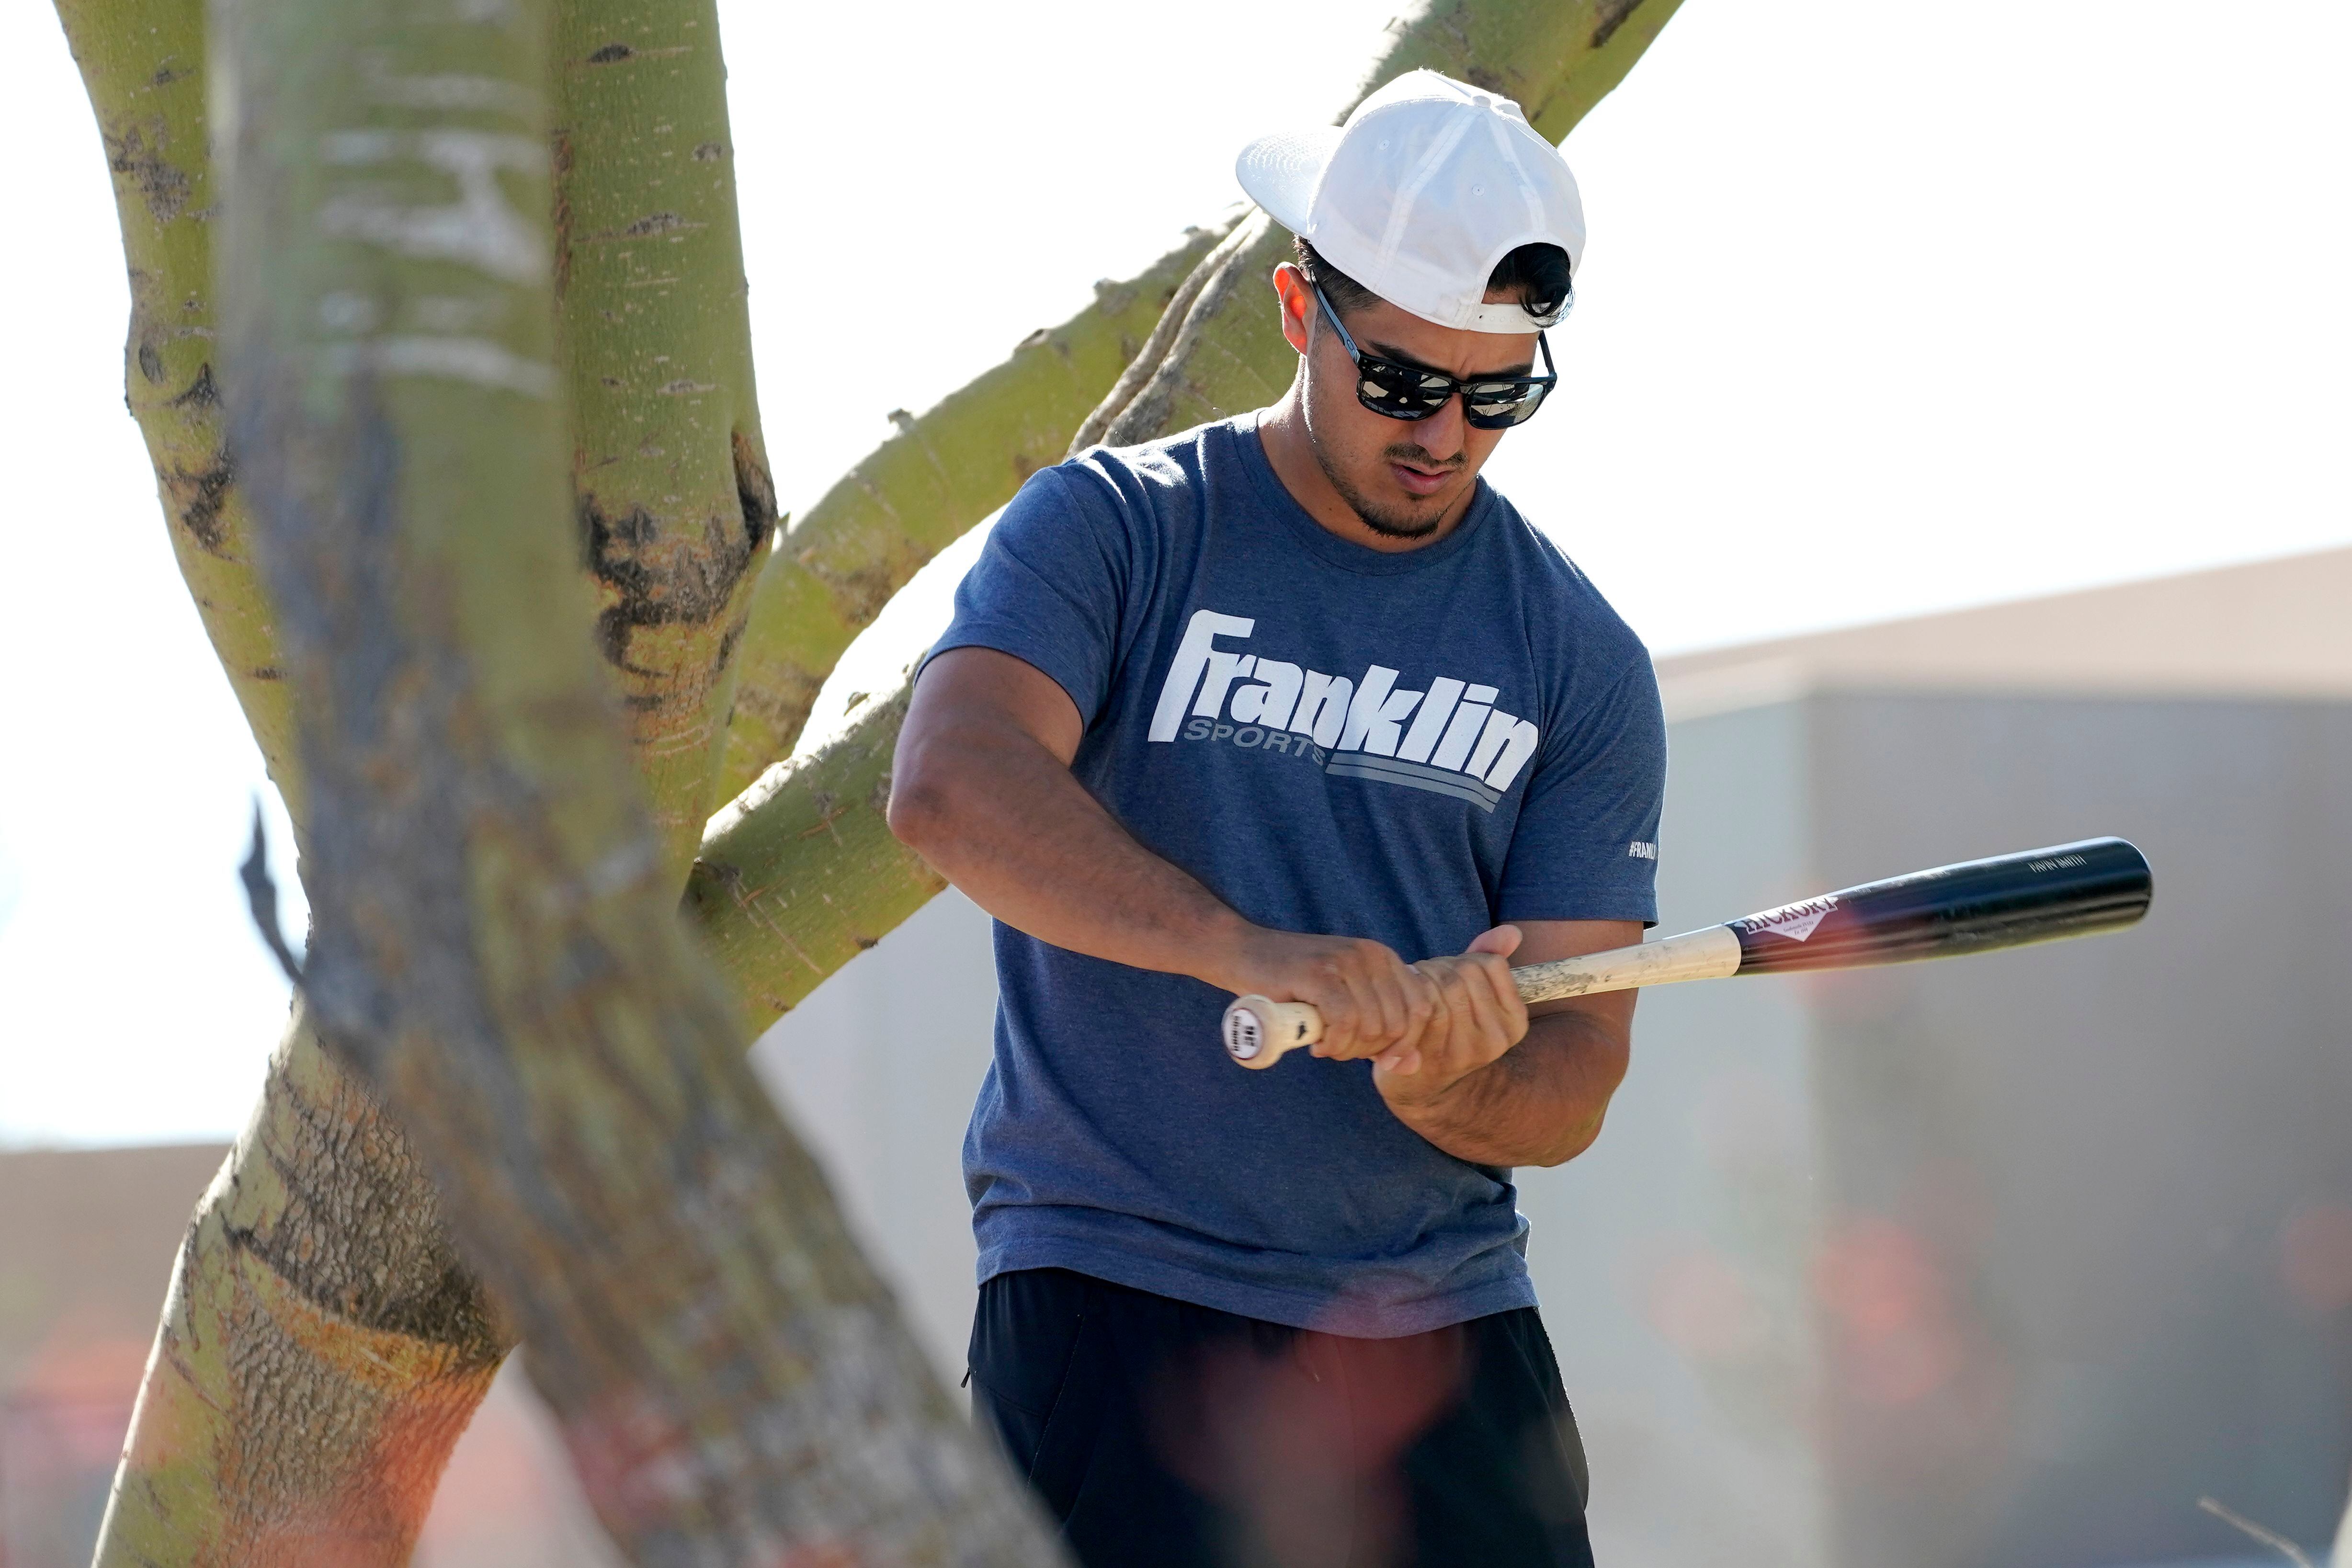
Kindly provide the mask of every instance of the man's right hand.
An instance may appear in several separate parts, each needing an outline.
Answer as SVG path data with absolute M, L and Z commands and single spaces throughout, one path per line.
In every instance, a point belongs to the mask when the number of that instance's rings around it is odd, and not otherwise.
M 1441 1007 L 1440 989 L 1429 975 L 1404 963 L 1390 948 L 1371 940 L 1295 933 L 1250 925 L 1240 936 L 1231 966 L 1199 977 L 1236 993 L 1261 994 L 1272 1000 L 1312 1003 L 1322 1014 L 1323 1035 L 1311 1049 L 1316 1057 L 1348 1059 L 1376 1057 L 1397 1047 L 1414 1047 Z

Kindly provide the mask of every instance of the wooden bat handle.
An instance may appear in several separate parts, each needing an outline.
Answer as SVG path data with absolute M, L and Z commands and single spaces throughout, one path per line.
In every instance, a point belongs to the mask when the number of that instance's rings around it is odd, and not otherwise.
M 1738 972 L 1742 953 L 1738 937 L 1729 927 L 1717 925 L 1651 942 L 1513 969 L 1514 985 L 1524 1002 L 1534 1003 L 1683 981 L 1729 976 Z M 1223 1033 L 1227 1052 L 1237 1064 L 1257 1070 L 1270 1067 L 1290 1050 L 1313 1045 L 1324 1036 L 1321 1014 L 1311 1003 L 1276 1001 L 1252 994 L 1235 998 L 1223 1014 Z

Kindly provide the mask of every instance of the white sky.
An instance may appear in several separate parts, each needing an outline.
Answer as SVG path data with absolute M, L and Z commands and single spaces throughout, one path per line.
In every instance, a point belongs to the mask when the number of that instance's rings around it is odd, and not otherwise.
M 2352 52 L 2352 9 L 2326 0 L 2277 0 L 2228 10 L 2180 0 L 2046 0 L 2024 26 L 1930 0 L 1825 0 L 1803 9 L 1689 0 L 1646 58 L 1569 142 L 1594 237 L 1574 319 L 1556 335 L 1565 383 L 1539 420 L 1505 443 L 1489 476 L 1587 568 L 1658 651 L 1673 651 L 2352 542 L 2347 462 L 2352 102 L 2336 75 Z M 0 105 L 19 239 L 0 255 L 0 296 L 17 300 L 16 374 L 0 381 L 0 422 L 16 455 L 8 554 L 17 668 L 0 752 L 0 1143 L 226 1137 L 243 1121 L 284 1015 L 285 989 L 247 925 L 235 873 L 260 765 L 173 569 L 141 446 L 121 403 L 121 262 L 99 145 L 60 37 L 44 21 Z M 923 407 L 1087 301 L 1092 279 L 1129 274 L 1233 199 L 1231 155 L 1258 131 L 1325 119 L 1354 85 L 1396 0 L 1104 5 L 1097 0 L 810 8 L 724 2 L 767 429 L 785 505 L 803 507 L 884 435 L 888 406 Z M 952 576 L 937 572 L 892 615 L 900 646 L 929 636 Z

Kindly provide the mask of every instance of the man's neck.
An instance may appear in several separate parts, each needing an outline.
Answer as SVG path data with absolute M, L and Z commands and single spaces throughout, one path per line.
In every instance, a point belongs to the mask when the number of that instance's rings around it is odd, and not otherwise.
M 1296 383 L 1280 401 L 1258 412 L 1256 427 L 1264 452 L 1284 489 L 1319 526 L 1342 540 L 1384 553 L 1408 552 L 1438 542 L 1459 526 L 1475 498 L 1475 486 L 1467 488 L 1428 532 L 1407 537 L 1372 529 L 1332 483 L 1315 451 Z

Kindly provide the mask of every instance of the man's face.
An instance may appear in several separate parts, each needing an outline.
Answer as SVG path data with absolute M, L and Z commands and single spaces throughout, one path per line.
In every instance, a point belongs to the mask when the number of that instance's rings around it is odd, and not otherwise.
M 1357 395 L 1357 369 L 1304 278 L 1294 266 L 1285 265 L 1276 275 L 1289 333 L 1305 327 L 1303 412 L 1315 456 L 1333 487 L 1374 532 L 1402 540 L 1428 535 L 1465 508 L 1477 473 L 1507 431 L 1470 427 L 1458 395 L 1428 418 L 1408 423 L 1364 408 Z M 1441 327 L 1381 300 L 1345 313 L 1346 328 L 1364 353 L 1462 378 L 1531 374 L 1538 333 L 1498 334 Z

